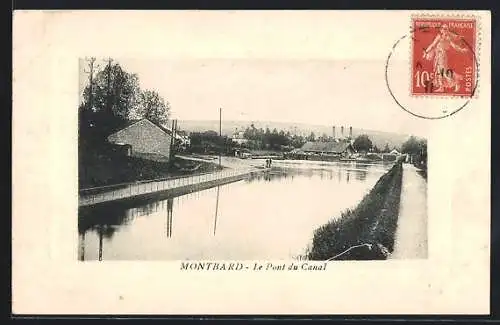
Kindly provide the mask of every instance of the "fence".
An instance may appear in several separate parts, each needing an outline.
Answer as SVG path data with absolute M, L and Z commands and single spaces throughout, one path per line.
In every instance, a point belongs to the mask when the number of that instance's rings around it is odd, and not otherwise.
M 90 205 L 98 203 L 152 193 L 180 188 L 186 186 L 202 184 L 209 182 L 216 181 L 238 176 L 241 176 L 250 173 L 249 169 L 243 170 L 225 170 L 213 173 L 209 173 L 187 176 L 132 183 L 122 184 L 92 188 L 81 190 L 79 194 L 79 206 Z

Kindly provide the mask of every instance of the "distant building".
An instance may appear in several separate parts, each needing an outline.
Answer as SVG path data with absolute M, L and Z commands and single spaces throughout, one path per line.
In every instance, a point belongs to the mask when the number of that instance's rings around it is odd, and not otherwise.
M 191 143 L 189 135 L 184 131 L 180 131 L 180 130 L 175 133 L 175 137 L 179 142 L 181 147 L 186 148 L 188 148 L 189 147 Z M 167 129 L 166 130 L 168 134 L 171 134 L 171 131 Z
M 300 151 L 306 154 L 328 155 L 332 156 L 343 157 L 347 158 L 352 156 L 356 151 L 352 145 L 351 141 L 329 141 L 327 142 L 307 142 L 301 147 Z
M 239 131 L 236 129 L 232 136 L 232 141 L 240 145 L 243 144 L 247 143 L 249 140 L 245 138 L 244 137 L 244 131 Z
M 136 120 L 131 121 L 124 127 L 108 136 L 108 142 L 117 145 L 127 146 L 129 155 L 136 156 L 156 157 L 168 160 L 170 154 L 171 138 L 171 132 L 147 119 Z
M 396 155 L 400 155 L 401 154 L 398 150 L 394 149 L 391 151 L 390 150 L 390 154 Z
M 233 149 L 234 155 L 236 157 L 243 158 L 247 158 L 251 157 L 251 153 L 250 150 L 244 148 L 242 149 Z

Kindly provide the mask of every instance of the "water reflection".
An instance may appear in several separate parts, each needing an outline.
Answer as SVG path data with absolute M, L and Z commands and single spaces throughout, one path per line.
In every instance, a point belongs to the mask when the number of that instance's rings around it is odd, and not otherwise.
M 216 233 L 217 223 L 218 212 L 219 200 L 220 186 L 217 186 L 216 206 L 215 209 L 214 225 L 214 229 L 213 234 L 215 236 Z
M 361 181 L 365 181 L 367 176 L 367 172 L 360 171 L 355 174 L 356 180 Z
M 173 198 L 168 198 L 167 201 L 167 236 L 169 239 L 172 235 L 172 229 L 173 211 Z M 165 201 L 162 201 L 162 205 L 164 202 Z
M 78 256 L 79 260 L 83 261 L 85 258 L 85 232 L 79 234 L 79 254 Z
M 206 258 L 231 259 L 260 259 L 287 258 L 307 246 L 315 229 L 345 209 L 356 204 L 386 170 L 378 166 L 363 166 L 351 164 L 333 166 L 317 166 L 306 168 L 285 165 L 273 167 L 270 171 L 255 174 L 241 181 L 188 194 L 147 203 L 113 203 L 98 207 L 81 208 L 79 212 L 79 260 L 139 259 L 202 259 Z M 173 214 L 176 210 L 176 236 L 173 236 Z M 220 224 L 221 212 L 224 222 Z M 157 229 L 163 229 L 158 234 Z

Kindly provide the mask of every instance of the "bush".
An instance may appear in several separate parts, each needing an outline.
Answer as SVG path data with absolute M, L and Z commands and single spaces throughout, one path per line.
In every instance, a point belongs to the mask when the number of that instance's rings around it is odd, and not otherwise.
M 381 159 L 380 155 L 372 153 L 368 153 L 367 155 L 366 153 L 366 157 L 367 159 L 376 160 L 382 160 L 382 157 Z

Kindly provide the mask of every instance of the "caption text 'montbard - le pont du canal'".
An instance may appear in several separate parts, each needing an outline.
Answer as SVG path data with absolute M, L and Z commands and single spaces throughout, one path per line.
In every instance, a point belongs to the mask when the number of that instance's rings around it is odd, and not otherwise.
M 181 271 L 325 271 L 328 264 L 327 262 L 321 262 L 317 263 L 313 262 L 286 262 L 281 263 L 261 262 L 242 263 L 240 262 L 181 262 L 180 267 Z

